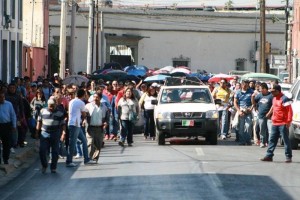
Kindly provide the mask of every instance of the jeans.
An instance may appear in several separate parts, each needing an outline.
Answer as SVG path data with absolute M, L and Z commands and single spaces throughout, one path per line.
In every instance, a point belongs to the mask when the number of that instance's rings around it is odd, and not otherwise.
M 119 122 L 118 117 L 112 116 L 110 116 L 109 121 L 109 128 L 110 128 L 109 132 L 114 135 L 117 136 L 119 132 L 119 128 L 120 126 Z
M 81 131 L 81 128 L 80 127 L 72 126 L 68 126 L 69 132 L 69 143 L 68 147 L 67 156 L 66 162 L 67 164 L 72 163 L 73 159 L 74 151 L 75 153 L 76 144 L 78 136 Z
M 133 143 L 133 131 L 132 133 L 133 123 L 131 121 L 127 120 L 121 120 L 121 136 L 120 140 L 124 143 L 127 137 L 127 143 L 129 144 Z
M 81 142 L 82 143 L 82 147 L 84 159 L 84 163 L 85 163 L 89 162 L 90 158 L 89 157 L 87 144 L 87 140 L 84 132 L 82 128 L 81 128 L 79 133 L 78 138 Z
M 155 129 L 154 114 L 154 110 L 144 110 L 144 136 L 156 137 L 155 136 Z
M 228 135 L 229 127 L 229 123 L 228 110 L 220 110 L 219 113 L 220 127 L 221 125 L 220 130 L 220 134 L 225 136 Z
M 2 154 L 3 160 L 4 162 L 8 162 L 9 156 L 10 156 L 11 140 L 12 128 L 11 123 L 1 123 L 0 126 L 0 139 L 2 142 L 2 146 L 3 150 Z M 0 150 L 0 157 L 1 155 L 1 149 Z M 0 159 L 0 164 L 1 162 L 1 157 Z M 1 148 L 1 145 L 0 147 Z
M 48 138 L 43 137 L 43 135 L 40 136 L 40 144 L 39 153 L 41 164 L 44 168 L 47 168 L 48 164 L 47 155 L 48 157 L 50 152 L 49 151 L 51 147 L 51 164 L 50 168 L 52 169 L 56 169 L 57 168 L 57 164 L 59 152 L 60 133 L 60 131 L 58 131 L 50 133 L 50 137 Z
M 240 144 L 251 144 L 251 135 L 253 127 L 252 118 L 252 114 L 250 113 L 246 114 L 242 115 L 244 116 L 239 116 L 239 140 Z
M 272 157 L 274 156 L 274 152 L 278 142 L 279 137 L 281 136 L 282 137 L 284 141 L 284 145 L 286 158 L 292 158 L 292 153 L 291 146 L 288 134 L 288 127 L 287 129 L 286 125 L 282 125 L 278 126 L 272 125 L 271 134 L 266 156 L 268 157 Z
M 259 123 L 260 133 L 260 141 L 263 145 L 264 144 L 268 143 L 268 139 L 267 134 L 268 136 L 268 130 L 270 130 L 269 125 L 271 122 L 271 120 L 265 117 L 261 119 L 258 119 Z

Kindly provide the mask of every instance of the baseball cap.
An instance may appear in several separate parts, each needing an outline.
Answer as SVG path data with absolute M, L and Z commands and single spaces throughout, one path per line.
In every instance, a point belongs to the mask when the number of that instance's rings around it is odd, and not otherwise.
M 36 87 L 38 85 L 34 82 L 30 84 L 32 88 L 33 87 Z
M 277 84 L 273 85 L 271 89 L 269 90 L 272 92 L 277 91 L 281 92 L 281 86 L 279 85 L 275 85 Z
M 154 84 L 153 82 L 151 86 L 154 87 L 158 87 L 158 83 L 154 82 Z
M 54 77 L 59 75 L 58 74 L 58 73 L 54 73 Z

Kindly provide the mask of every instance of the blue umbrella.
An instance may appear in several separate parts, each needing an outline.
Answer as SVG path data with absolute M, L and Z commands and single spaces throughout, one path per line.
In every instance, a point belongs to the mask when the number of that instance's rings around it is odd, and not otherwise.
M 141 76 L 145 76 L 147 72 L 145 70 L 141 69 L 132 69 L 127 72 L 128 75 Z
M 151 76 L 146 78 L 144 81 L 145 82 L 163 81 L 168 77 L 170 77 L 170 76 L 158 74 L 158 75 Z
M 133 66 L 126 66 L 124 69 L 125 72 L 127 72 L 131 70 L 134 70 L 137 69 Z

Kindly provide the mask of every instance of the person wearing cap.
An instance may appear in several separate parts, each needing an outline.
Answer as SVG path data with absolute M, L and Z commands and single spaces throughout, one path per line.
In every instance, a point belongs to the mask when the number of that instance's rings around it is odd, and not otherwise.
M 16 131 L 17 118 L 12 104 L 11 102 L 5 100 L 5 95 L 3 91 L 0 91 L 0 130 L 1 128 L 0 135 L 0 139 L 2 142 L 3 153 L 2 154 L 4 164 L 8 164 L 9 156 L 10 156 L 11 140 L 11 136 L 12 132 Z M 0 150 L 0 157 L 1 155 L 1 148 Z M 1 156 L 0 158 L 0 164 L 1 162 Z
M 66 134 L 65 115 L 65 113 L 60 111 L 61 110 L 56 109 L 56 102 L 54 98 L 50 98 L 47 102 L 48 106 L 47 108 L 43 108 L 40 112 L 37 122 L 36 132 L 36 136 L 38 139 L 39 131 L 41 131 L 40 139 L 40 143 L 39 154 L 42 167 L 42 173 L 45 173 L 48 166 L 47 156 L 50 154 L 49 150 L 51 147 L 51 166 L 50 164 L 51 173 L 56 173 L 57 164 L 59 152 L 59 143 L 61 136 L 61 129 L 63 132 L 62 134 Z
M 278 142 L 279 137 L 283 138 L 285 151 L 285 155 L 286 159 L 285 162 L 288 163 L 292 162 L 292 152 L 291 145 L 288 134 L 288 130 L 291 124 L 293 115 L 293 111 L 291 106 L 292 102 L 292 100 L 285 96 L 281 91 L 281 86 L 279 85 L 273 85 L 272 89 L 270 90 L 273 96 L 272 107 L 273 114 L 272 115 L 272 121 L 271 134 L 269 138 L 269 143 L 266 155 L 262 158 L 259 160 L 264 161 L 273 161 L 274 152 Z
M 269 125 L 271 124 L 271 120 L 270 119 L 267 115 L 271 109 L 272 105 L 273 95 L 268 90 L 268 85 L 265 83 L 261 83 L 259 90 L 261 92 L 254 92 L 252 96 L 252 105 L 253 103 L 255 109 L 257 109 L 257 113 L 258 123 L 260 131 L 260 147 L 262 148 L 266 147 L 268 142 L 268 136 L 267 138 L 268 129 L 270 132 Z
M 239 122 L 238 127 L 239 139 L 240 145 L 252 145 L 251 140 L 251 135 L 253 127 L 252 116 L 252 112 L 251 112 L 253 108 L 252 106 L 251 97 L 253 93 L 253 91 L 249 86 L 249 81 L 247 80 L 243 80 L 242 82 L 242 86 L 240 90 L 235 93 L 234 98 L 234 106 L 236 109 L 239 116 Z

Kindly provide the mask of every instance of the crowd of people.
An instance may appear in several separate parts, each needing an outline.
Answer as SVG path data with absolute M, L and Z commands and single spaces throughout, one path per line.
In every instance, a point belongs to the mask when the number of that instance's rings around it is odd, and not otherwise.
M 112 81 L 92 80 L 79 86 L 74 84 L 64 84 L 57 73 L 51 79 L 44 79 L 40 77 L 35 81 L 31 81 L 28 77 L 20 78 L 16 77 L 8 84 L 1 82 L 0 87 L 0 130 L 0 138 L 3 150 L 2 154 L 3 164 L 8 164 L 10 153 L 14 153 L 14 149 L 26 147 L 26 133 L 29 132 L 33 138 L 39 138 L 39 153 L 43 174 L 48 169 L 48 157 L 51 153 L 51 162 L 50 169 L 52 173 L 56 172 L 58 158 L 66 156 L 66 167 L 77 167 L 73 160 L 83 157 L 84 165 L 97 164 L 105 140 L 118 141 L 119 145 L 123 147 L 127 144 L 130 148 L 133 144 L 133 129 L 139 115 L 144 117 L 144 135 L 145 139 L 155 140 L 154 105 L 150 102 L 156 99 L 161 86 L 156 83 L 148 84 L 141 82 L 128 81 L 124 83 L 116 80 Z M 233 131 L 236 135 L 236 140 L 241 145 L 252 145 L 252 141 L 261 148 L 268 147 L 266 156 L 260 160 L 265 161 L 272 161 L 279 136 L 284 139 L 286 162 L 292 162 L 292 153 L 288 135 L 288 129 L 292 119 L 291 100 L 282 93 L 278 82 L 266 83 L 245 80 L 240 83 L 237 77 L 229 82 L 225 79 L 221 79 L 218 83 L 209 83 L 208 85 L 214 99 L 221 99 L 222 103 L 218 105 L 220 125 L 219 134 L 223 141 L 230 137 Z

